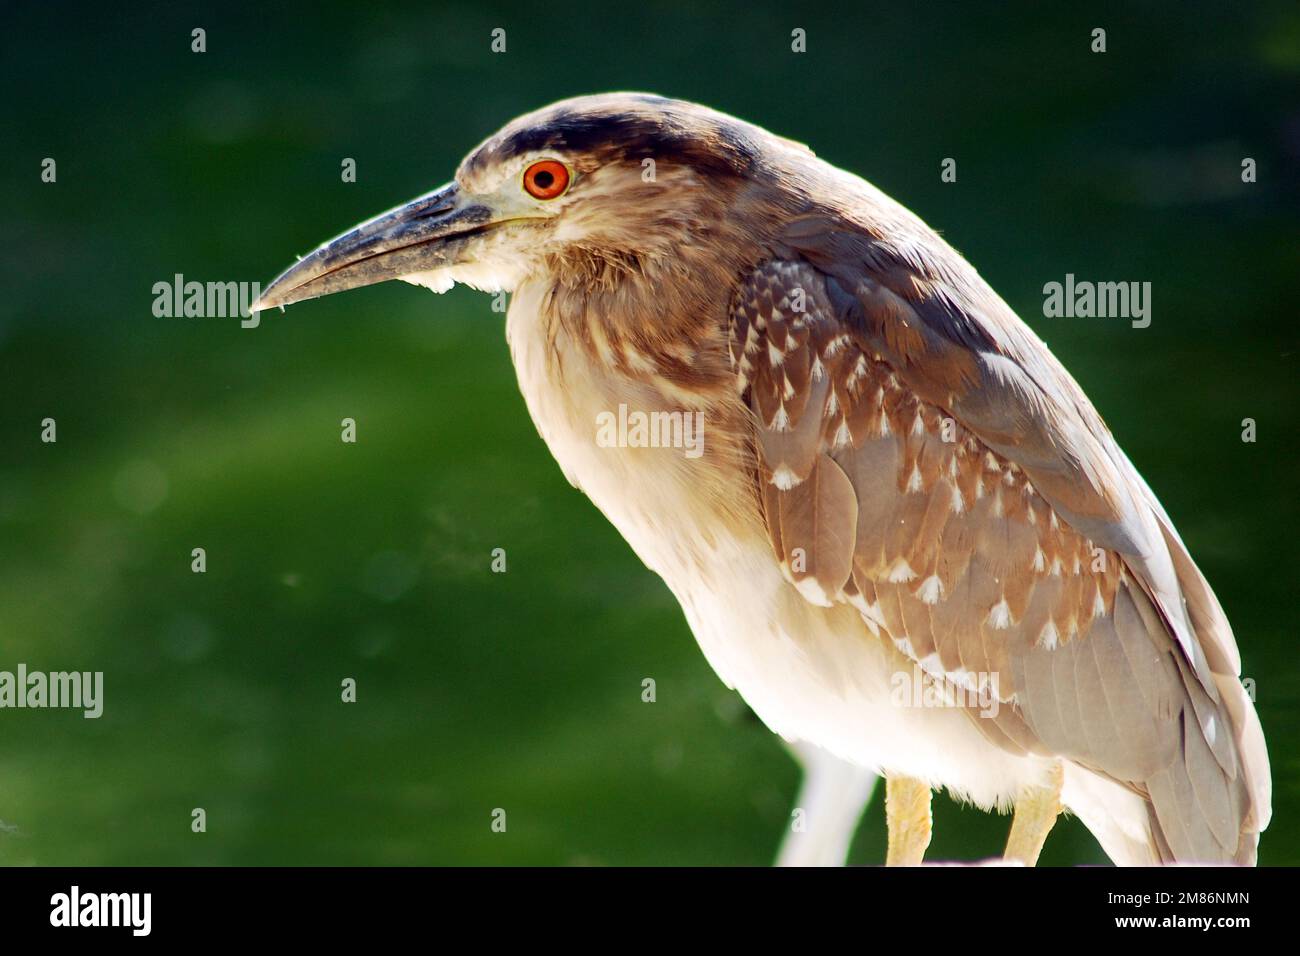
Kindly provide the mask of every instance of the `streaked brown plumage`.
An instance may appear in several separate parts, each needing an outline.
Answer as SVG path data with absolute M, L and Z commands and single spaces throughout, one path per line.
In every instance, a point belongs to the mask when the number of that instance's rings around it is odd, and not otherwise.
M 994 442 L 954 421 L 951 442 L 940 438 L 944 418 L 965 412 L 969 391 L 991 385 L 982 375 L 964 387 L 956 375 L 938 385 L 943 408 L 922 399 L 896 370 L 920 367 L 929 350 L 907 332 L 891 336 L 889 322 L 911 330 L 916 312 L 900 301 L 865 319 L 866 333 L 837 321 L 823 278 L 807 265 L 766 265 L 743 290 L 733 323 L 732 352 L 758 418 L 758 475 L 767 527 L 793 581 L 813 602 L 846 601 L 861 609 L 864 623 L 937 679 L 962 682 L 958 675 L 997 674 L 996 694 L 1011 706 L 974 723 L 1000 746 L 1063 756 L 1114 777 L 1151 798 L 1161 859 L 1253 861 L 1253 840 L 1239 846 L 1240 831 L 1258 825 L 1248 771 L 1241 775 L 1233 738 L 1214 729 L 1236 705 L 1244 715 L 1251 707 L 1236 677 L 1235 646 L 1217 605 L 1169 528 L 1162 528 L 1165 544 L 1185 556 L 1188 575 L 1178 586 L 1204 598 L 1191 606 L 1218 671 L 1205 659 L 1195 630 L 1188 628 L 1190 656 L 1176 649 L 1169 631 L 1187 627 L 1181 607 L 1161 608 L 1154 603 L 1150 562 L 1139 553 L 1121 553 L 1122 489 L 1058 481 L 1060 451 L 1036 458 L 1023 421 L 1008 441 Z M 1090 517 L 1098 542 L 1058 518 L 1058 508 Z M 788 312 L 791 288 L 804 288 L 811 301 L 804 318 Z M 806 548 L 805 571 L 789 568 L 789 553 L 796 544 Z M 1050 500 L 1035 487 L 1074 493 Z
M 944 786 L 990 807 L 1064 777 L 1063 801 L 1080 815 L 1117 862 L 1252 861 L 1270 809 L 1268 760 L 1229 623 L 1163 510 L 1067 371 L 958 254 L 911 214 L 863 181 L 819 161 L 806 148 L 697 105 L 630 93 L 568 100 L 514 121 L 466 157 L 453 185 L 364 225 L 298 263 L 266 291 L 264 307 L 397 276 L 443 289 L 453 281 L 514 290 L 507 332 L 530 412 L 557 459 L 676 593 L 709 660 L 775 730 L 871 768 Z M 695 461 L 660 448 L 595 449 L 593 415 L 618 406 L 704 412 L 709 444 Z M 983 717 L 967 703 L 947 715 L 886 711 L 881 688 L 909 667 L 947 692 L 990 690 L 1004 706 Z M 564 162 L 574 178 L 563 197 L 542 204 L 517 195 L 520 170 L 542 158 Z

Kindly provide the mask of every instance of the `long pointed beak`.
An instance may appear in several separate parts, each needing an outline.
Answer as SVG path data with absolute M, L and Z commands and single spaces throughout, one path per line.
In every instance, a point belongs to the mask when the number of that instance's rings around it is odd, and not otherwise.
M 326 243 L 285 271 L 268 286 L 249 310 L 255 312 L 453 264 L 470 238 L 492 226 L 493 212 L 482 204 L 468 201 L 454 182 L 367 221 Z

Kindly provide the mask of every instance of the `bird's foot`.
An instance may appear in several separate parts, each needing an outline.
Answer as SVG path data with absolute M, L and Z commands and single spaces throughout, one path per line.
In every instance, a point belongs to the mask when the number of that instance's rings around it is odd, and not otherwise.
M 888 831 L 887 866 L 920 866 L 931 838 L 931 789 L 925 782 L 904 776 L 886 776 L 886 812 Z
M 1012 825 L 1003 858 L 1008 861 L 1018 861 L 1027 866 L 1035 866 L 1046 839 L 1062 809 L 1060 799 L 1063 781 L 1063 764 L 1057 760 L 1050 771 L 1048 785 L 1041 787 L 1027 788 L 1016 800 Z

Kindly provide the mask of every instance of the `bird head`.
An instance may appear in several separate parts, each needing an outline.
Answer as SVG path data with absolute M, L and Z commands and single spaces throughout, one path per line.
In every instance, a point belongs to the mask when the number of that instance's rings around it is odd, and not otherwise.
M 452 182 L 363 223 L 316 249 L 277 278 L 254 305 L 255 311 L 397 278 L 442 292 L 459 282 L 484 291 L 512 291 L 529 276 L 550 275 L 608 287 L 631 274 L 644 279 L 660 271 L 733 274 L 762 242 L 766 223 L 790 203 L 792 177 L 782 174 L 780 158 L 790 152 L 809 156 L 806 149 L 751 125 L 699 105 L 645 94 L 605 94 L 562 101 L 514 120 L 473 150 L 461 163 Z M 691 256 L 709 256 L 711 262 L 689 262 Z M 748 215 L 729 215 L 742 207 Z

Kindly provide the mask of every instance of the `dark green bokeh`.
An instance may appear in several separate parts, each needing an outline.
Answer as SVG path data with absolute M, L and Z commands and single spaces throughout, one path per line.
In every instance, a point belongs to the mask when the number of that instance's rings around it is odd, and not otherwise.
M 181 4 L 106 10 L 99 4 L 5 6 L 3 37 L 3 203 L 0 214 L 0 668 L 104 670 L 107 708 L 98 722 L 64 711 L 0 711 L 0 862 L 21 864 L 268 863 L 768 863 L 798 781 L 793 762 L 705 665 L 672 598 L 583 497 L 568 487 L 528 420 L 489 298 L 458 290 L 443 298 L 397 283 L 297 306 L 246 331 L 234 319 L 155 319 L 151 285 L 172 278 L 267 281 L 293 259 L 354 222 L 444 182 L 467 150 L 510 117 L 563 96 L 631 87 L 702 101 L 809 144 L 824 158 L 867 177 L 943 231 L 1064 360 L 1165 503 L 1233 620 L 1272 749 L 1276 820 L 1262 841 L 1262 863 L 1300 863 L 1295 635 L 1297 182 L 1300 165 L 1300 14 L 1291 2 L 1242 7 L 1134 4 L 1078 15 L 1035 4 L 802 10 L 695 2 L 664 5 L 390 6 L 337 2 L 242 12 Z M 1083 278 L 1153 282 L 1153 326 L 1139 332 L 1121 320 L 1041 318 L 1042 285 L 1069 272 Z M 998 851 L 1007 822 L 939 799 L 933 858 L 978 858 Z M 1072 821 L 1049 840 L 1045 863 L 1102 861 L 1089 834 Z M 883 823 L 877 802 L 856 841 L 855 861 L 883 858 Z M 338 441 L 342 417 L 360 423 L 355 447 Z M 339 702 L 341 678 L 358 679 L 359 703 Z M 207 549 L 208 574 L 189 573 L 191 548 Z M 488 573 L 494 547 L 508 549 L 508 574 Z M 1088 52 L 1093 26 L 1109 31 L 1105 55 Z M 492 808 L 509 810 L 508 834 L 489 831 Z M 489 52 L 489 31 L 507 28 L 508 53 Z M 39 422 L 57 418 L 58 444 L 40 443 Z M 958 159 L 958 183 L 940 183 L 940 160 Z M 208 833 L 190 833 L 192 807 L 207 808 Z M 791 28 L 808 30 L 808 53 L 790 53 Z M 1243 156 L 1258 160 L 1259 182 L 1240 183 Z M 57 185 L 38 180 L 45 156 L 57 159 Z M 206 28 L 208 53 L 190 53 L 192 28 Z M 341 158 L 357 159 L 358 182 L 340 182 Z M 640 703 L 644 676 L 658 681 L 658 703 Z M 1246 417 L 1258 422 L 1258 443 L 1241 442 Z

